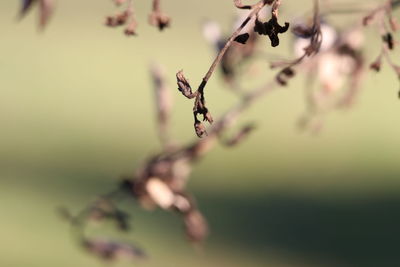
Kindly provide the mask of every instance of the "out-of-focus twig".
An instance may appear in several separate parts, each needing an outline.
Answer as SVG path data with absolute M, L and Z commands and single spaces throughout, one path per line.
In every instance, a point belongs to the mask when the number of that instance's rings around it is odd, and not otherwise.
M 151 74 L 154 86 L 155 99 L 157 114 L 157 118 L 158 134 L 162 145 L 166 150 L 171 144 L 170 135 L 169 131 L 170 115 L 172 104 L 172 99 L 170 94 L 170 90 L 165 80 L 165 72 L 159 64 L 153 64 L 151 67 Z

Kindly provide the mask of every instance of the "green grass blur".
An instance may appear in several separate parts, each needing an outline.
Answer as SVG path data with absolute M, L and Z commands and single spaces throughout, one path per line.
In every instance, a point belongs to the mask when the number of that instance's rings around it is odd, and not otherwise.
M 201 37 L 199 24 L 202 19 L 213 18 L 227 26 L 232 17 L 232 1 L 169 0 L 163 3 L 165 11 L 173 17 L 172 28 L 160 33 L 146 23 L 150 1 L 138 1 L 139 37 L 126 38 L 120 29 L 108 29 L 102 25 L 103 17 L 115 9 L 110 1 L 58 1 L 57 12 L 45 32 L 39 34 L 36 29 L 36 15 L 34 11 L 20 23 L 16 22 L 17 1 L 0 1 L 0 267 L 105 266 L 101 262 L 84 253 L 72 241 L 68 227 L 55 213 L 57 206 L 68 206 L 75 211 L 100 194 L 112 188 L 120 175 L 132 173 L 146 157 L 159 149 L 154 120 L 153 93 L 147 68 L 152 61 L 165 65 L 171 87 L 175 88 L 175 72 L 183 68 L 193 84 L 199 81 L 212 60 L 213 52 Z M 288 87 L 272 93 L 260 101 L 242 117 L 241 122 L 256 121 L 258 128 L 247 141 L 235 148 L 218 147 L 195 167 L 189 188 L 198 196 L 198 204 L 209 220 L 212 234 L 201 254 L 185 243 L 178 218 L 161 211 L 146 213 L 130 202 L 134 229 L 128 236 L 115 233 L 122 238 L 138 242 L 150 255 L 150 259 L 136 264 L 144 266 L 399 266 L 400 211 L 400 103 L 397 98 L 398 82 L 386 66 L 380 74 L 369 73 L 354 109 L 332 113 L 326 117 L 324 129 L 318 137 L 300 133 L 294 125 L 304 108 L 302 79 L 298 78 Z M 173 133 L 181 143 L 194 139 L 191 113 L 192 103 L 174 91 Z M 207 88 L 208 105 L 215 117 L 235 102 L 235 97 L 227 91 L 217 74 Z M 300 4 L 293 0 L 282 15 L 288 18 L 300 11 Z M 371 38 L 366 53 L 371 61 L 379 49 L 378 41 Z M 287 55 L 290 39 L 282 37 L 283 46 L 275 53 Z M 270 76 L 266 61 L 258 66 Z M 120 262 L 112 266 L 133 266 L 128 262 Z

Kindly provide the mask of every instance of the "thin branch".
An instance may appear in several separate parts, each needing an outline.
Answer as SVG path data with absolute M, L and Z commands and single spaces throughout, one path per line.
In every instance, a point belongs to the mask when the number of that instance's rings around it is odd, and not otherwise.
M 259 12 L 265 5 L 269 4 L 269 5 L 273 3 L 275 1 L 267 0 L 263 0 L 252 6 L 251 7 L 251 11 L 244 21 L 242 23 L 235 31 L 228 40 L 215 59 L 204 77 L 203 80 L 198 89 L 199 92 L 202 93 L 208 81 L 212 75 L 216 67 L 220 62 L 222 58 L 228 49 L 232 44 L 234 40 L 240 33 L 244 28 Z

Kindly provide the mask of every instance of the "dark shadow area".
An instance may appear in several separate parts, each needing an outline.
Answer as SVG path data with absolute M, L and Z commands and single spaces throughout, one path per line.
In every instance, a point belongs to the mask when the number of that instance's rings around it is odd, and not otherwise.
M 400 196 L 396 195 L 366 198 L 358 197 L 342 197 L 325 199 L 317 198 L 309 198 L 298 195 L 267 193 L 263 196 L 257 195 L 251 197 L 247 195 L 230 197 L 210 195 L 198 195 L 198 200 L 210 222 L 213 233 L 212 237 L 224 242 L 238 243 L 253 250 L 262 252 L 262 249 L 275 248 L 304 257 L 306 259 L 339 263 L 339 266 L 400 266 L 400 255 L 399 251 L 400 237 Z
M 335 266 L 374 267 L 391 267 L 400 266 L 400 194 L 386 192 L 379 195 L 357 193 L 353 196 L 349 194 L 333 194 L 313 196 L 289 191 L 283 192 L 272 191 L 249 194 L 223 192 L 218 193 L 194 192 L 199 205 L 209 222 L 211 229 L 209 244 L 230 245 L 261 255 L 282 251 L 282 255 L 293 255 L 311 262 L 331 263 Z M 55 208 L 60 205 L 73 206 L 74 212 L 99 195 L 113 189 L 118 184 L 117 180 L 107 178 L 103 175 L 98 175 L 79 173 L 72 173 L 60 177 L 55 174 L 52 179 L 45 178 L 27 182 L 23 185 L 31 190 L 52 195 L 52 199 L 60 199 L 50 207 Z M 122 207 L 132 214 L 134 230 L 130 235 L 136 239 L 138 232 L 156 231 L 160 238 L 183 238 L 181 222 L 177 217 L 160 210 L 156 212 L 146 212 L 127 200 Z M 152 244 L 146 244 L 150 251 Z

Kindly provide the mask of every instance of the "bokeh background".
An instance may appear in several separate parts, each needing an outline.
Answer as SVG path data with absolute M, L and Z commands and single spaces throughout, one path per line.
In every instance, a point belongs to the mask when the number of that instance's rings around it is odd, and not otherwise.
M 105 266 L 102 262 L 80 250 L 71 237 L 69 226 L 56 215 L 56 207 L 66 206 L 76 211 L 97 196 L 113 188 L 121 174 L 131 174 L 147 156 L 159 150 L 154 118 L 153 93 L 148 68 L 150 62 L 158 62 L 164 65 L 175 99 L 172 130 L 178 141 L 185 143 L 195 138 L 192 128 L 191 102 L 184 99 L 175 89 L 175 72 L 182 68 L 193 83 L 199 81 L 211 62 L 214 52 L 201 36 L 200 21 L 211 18 L 221 23 L 228 32 L 233 18 L 232 1 L 168 0 L 163 3 L 164 10 L 173 17 L 172 27 L 161 33 L 146 23 L 151 1 L 137 1 L 139 37 L 126 38 L 120 29 L 109 29 L 102 25 L 104 16 L 116 11 L 110 0 L 98 1 L 59 0 L 56 12 L 48 28 L 42 34 L 36 30 L 37 15 L 33 11 L 21 23 L 16 20 L 19 1 L 0 1 L 0 266 L 9 267 L 86 266 Z M 317 136 L 301 133 L 296 127 L 296 121 L 304 109 L 303 80 L 297 77 L 289 87 L 276 91 L 261 100 L 242 116 L 242 122 L 255 121 L 258 127 L 248 140 L 234 148 L 218 147 L 196 165 L 189 186 L 196 195 L 201 209 L 208 218 L 212 234 L 201 253 L 193 248 L 185 241 L 179 219 L 162 211 L 144 212 L 132 201 L 125 206 L 133 216 L 133 230 L 129 235 L 110 232 L 120 238 L 137 242 L 150 254 L 150 260 L 134 263 L 126 262 L 112 263 L 115 266 L 399 266 L 400 216 L 400 103 L 397 97 L 398 81 L 386 66 L 380 74 L 368 73 L 361 95 L 352 110 L 336 112 L 326 117 L 324 130 Z M 207 90 L 208 104 L 214 115 L 220 114 L 236 100 L 217 73 L 210 83 Z M 283 19 L 298 15 L 312 5 L 312 1 L 284 1 Z M 370 60 L 379 52 L 379 40 L 372 35 L 366 35 L 368 44 L 365 52 Z M 282 37 L 282 46 L 271 52 L 288 56 L 290 52 L 290 37 Z M 267 79 L 272 76 L 267 61 L 261 60 L 258 66 Z M 339 18 L 340 24 L 355 17 Z

